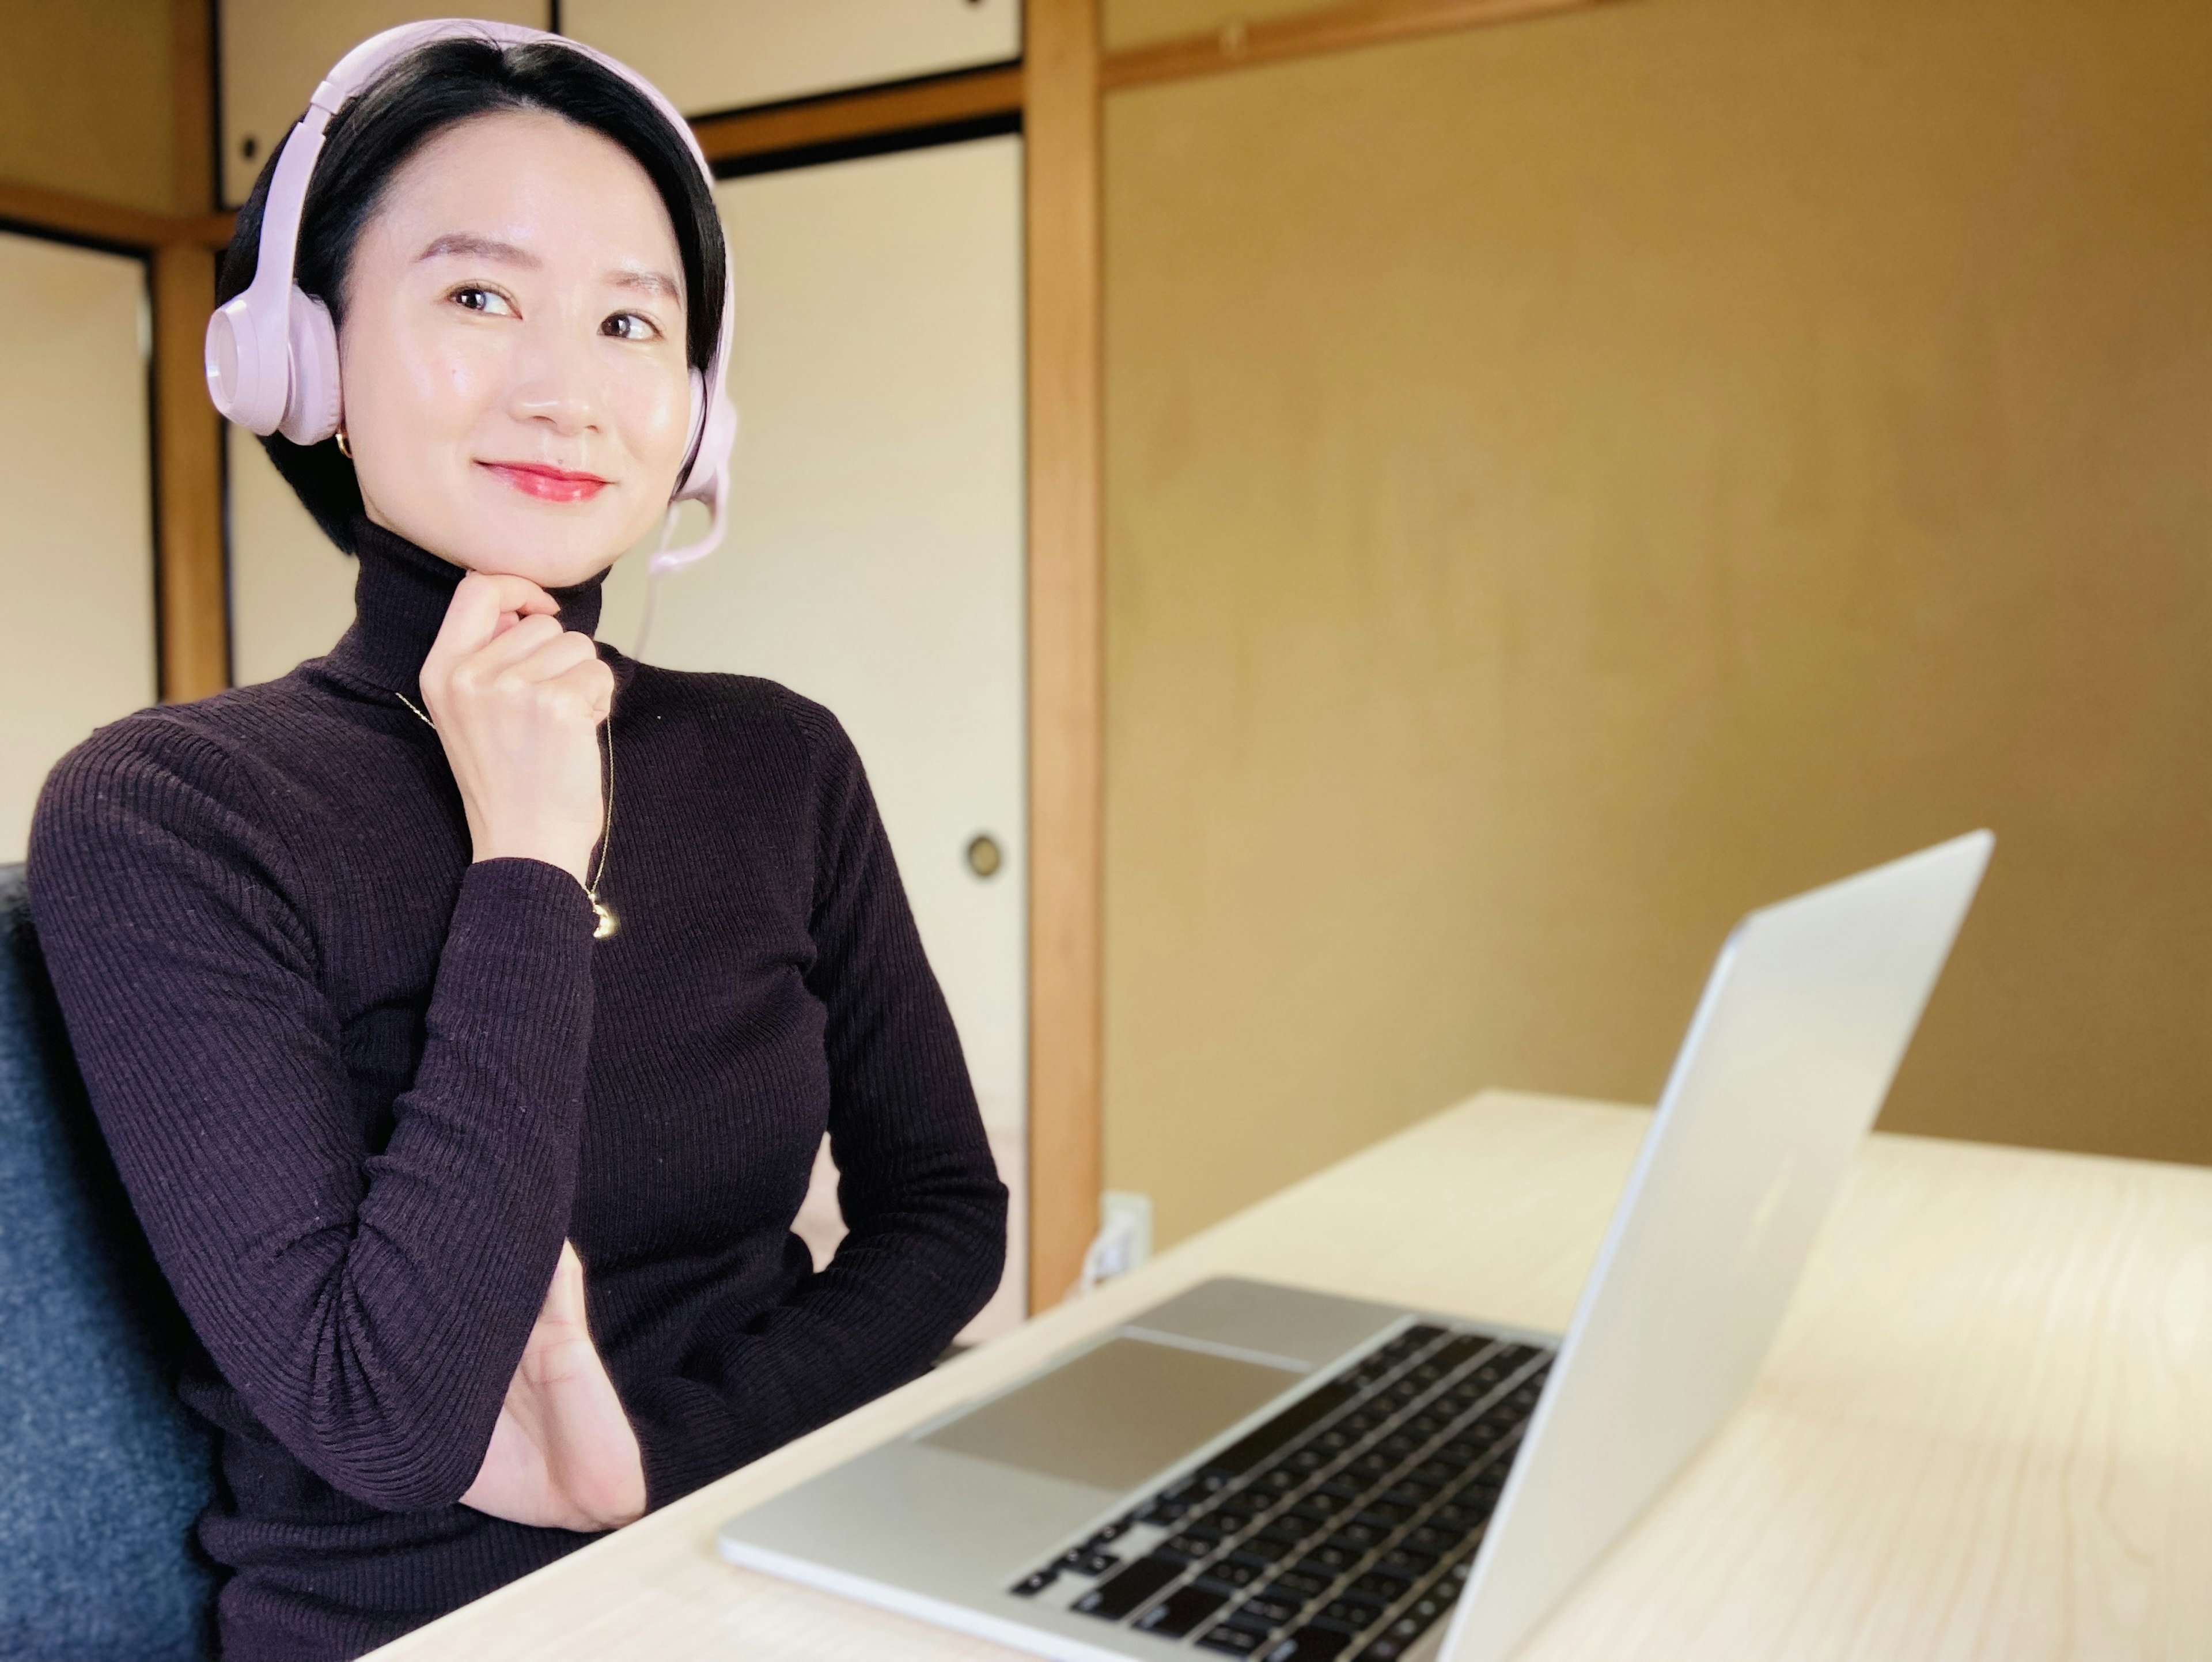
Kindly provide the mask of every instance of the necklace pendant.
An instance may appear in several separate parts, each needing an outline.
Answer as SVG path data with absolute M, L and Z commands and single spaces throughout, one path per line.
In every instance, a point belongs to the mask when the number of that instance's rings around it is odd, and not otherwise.
M 593 940 L 605 940 L 615 935 L 619 927 L 616 916 L 605 904 L 593 898 L 592 904 L 598 919 L 593 935 Z

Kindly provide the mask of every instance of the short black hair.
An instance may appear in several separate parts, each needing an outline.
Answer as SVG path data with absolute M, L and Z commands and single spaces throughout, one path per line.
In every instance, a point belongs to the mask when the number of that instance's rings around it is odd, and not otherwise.
M 343 321 L 346 278 L 360 231 L 376 210 L 393 174 L 431 137 L 461 121 L 506 110 L 544 110 L 600 133 L 618 144 L 644 167 L 667 209 L 682 259 L 687 300 L 687 357 L 694 368 L 708 369 L 721 327 L 727 253 L 711 192 L 684 138 L 642 90 L 587 55 L 553 41 L 502 46 L 488 39 L 463 37 L 430 42 L 392 64 L 333 117 L 303 207 L 294 281 Z M 332 440 L 303 447 L 272 433 L 261 440 L 276 466 L 334 544 L 352 553 L 352 521 L 363 506 L 356 471 Z M 282 148 L 273 150 L 240 213 L 218 276 L 218 304 L 246 289 L 256 270 L 265 200 Z

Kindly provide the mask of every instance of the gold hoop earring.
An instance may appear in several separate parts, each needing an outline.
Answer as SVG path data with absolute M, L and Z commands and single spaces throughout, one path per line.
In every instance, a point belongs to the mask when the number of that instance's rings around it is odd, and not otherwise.
M 343 456 L 351 461 L 352 456 L 347 434 L 343 427 L 341 426 L 336 429 L 335 436 L 337 447 Z

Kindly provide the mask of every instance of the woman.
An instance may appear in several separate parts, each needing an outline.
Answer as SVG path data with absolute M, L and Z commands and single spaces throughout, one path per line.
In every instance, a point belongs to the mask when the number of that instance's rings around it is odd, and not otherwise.
M 355 624 L 331 654 L 276 682 L 140 714 L 99 732 L 58 767 L 40 801 L 30 854 L 33 909 L 94 1106 L 149 1238 L 205 1351 L 181 1389 L 221 1433 L 223 1485 L 199 1536 L 228 1576 L 219 1605 L 227 1658 L 353 1657 L 637 1517 L 922 1371 L 991 1293 L 1003 1262 L 1005 1208 L 946 1007 L 926 963 L 858 758 L 829 713 L 765 681 L 656 670 L 592 641 L 605 569 L 659 520 L 688 467 L 696 395 L 722 328 L 724 253 L 706 179 L 664 113 L 618 73 L 556 41 L 424 45 L 383 73 L 332 120 L 301 216 L 297 280 L 336 320 L 341 424 L 327 442 L 268 447 L 325 529 L 360 558 Z M 850 1234 L 820 1275 L 789 1229 L 826 1126 Z M 226 260 L 227 294 L 253 274 L 270 174 L 265 170 Z

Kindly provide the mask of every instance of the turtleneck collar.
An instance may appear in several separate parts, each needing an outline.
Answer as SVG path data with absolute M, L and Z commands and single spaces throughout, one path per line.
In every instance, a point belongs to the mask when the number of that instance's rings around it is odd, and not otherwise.
M 356 619 L 329 656 L 332 667 L 420 703 L 419 669 L 441 626 L 448 605 L 466 570 L 420 547 L 408 539 L 357 514 L 350 528 L 360 565 L 356 587 Z M 604 571 L 580 585 L 551 589 L 563 628 L 594 635 L 600 617 Z

